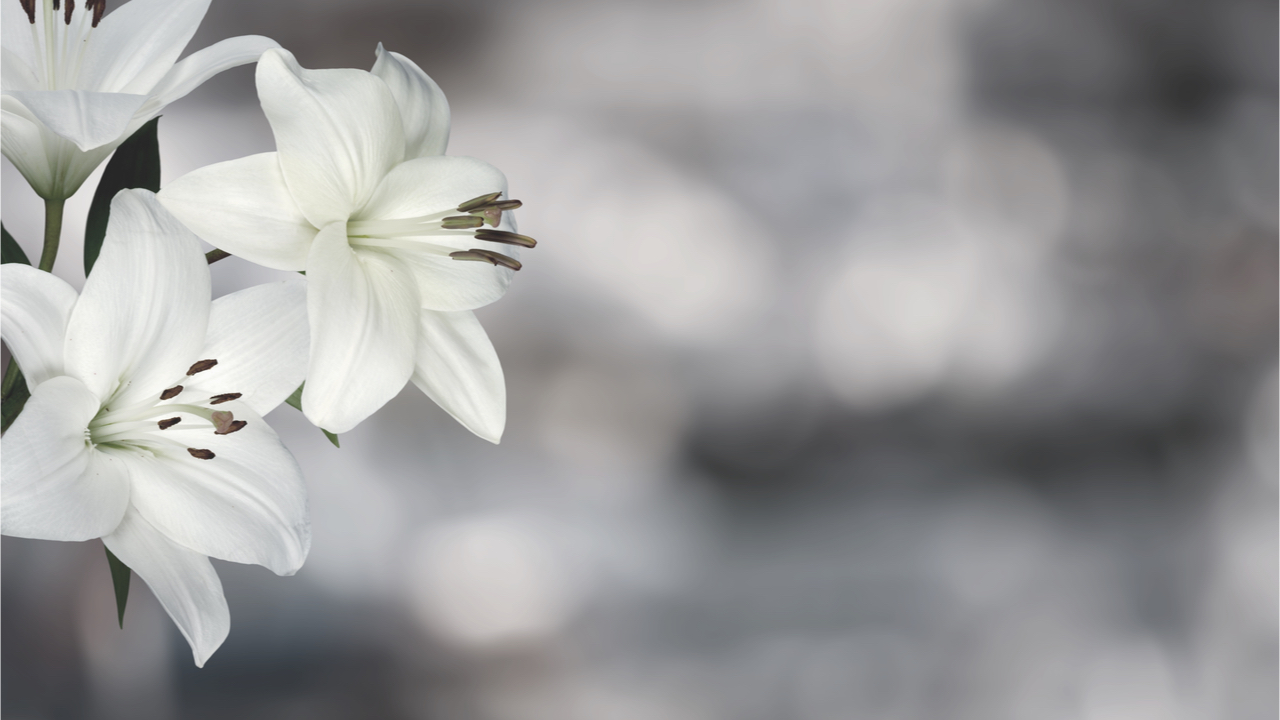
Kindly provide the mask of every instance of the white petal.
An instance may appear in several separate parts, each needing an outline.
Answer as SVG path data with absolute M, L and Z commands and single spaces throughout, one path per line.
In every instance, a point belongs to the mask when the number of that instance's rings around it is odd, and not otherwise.
M 146 95 L 156 86 L 174 64 L 199 25 L 209 7 L 209 0 L 132 0 L 106 15 L 92 34 L 85 52 L 81 80 L 83 86 L 106 92 L 122 92 Z
M 321 230 L 314 243 L 308 265 L 308 306 L 311 335 L 310 358 L 302 410 L 313 424 L 335 433 L 347 432 L 382 406 L 401 390 L 412 374 L 418 325 L 418 297 L 411 275 L 405 266 L 388 255 L 375 252 L 354 252 L 348 244 L 345 223 L 335 223 Z
M 12 162 L 38 195 L 44 198 L 53 198 L 59 187 L 45 149 L 42 133 L 42 127 L 33 115 L 15 98 L 7 94 L 0 96 L 0 146 L 4 156 Z
M 294 201 L 284 180 L 276 153 L 264 153 L 200 168 L 166 185 L 157 196 L 162 204 L 201 238 L 219 248 L 260 265 L 279 270 L 304 270 L 312 239 L 317 231 L 304 217 Z
M 0 43 L 6 51 L 3 61 L 4 86 L 4 90 L 19 89 L 34 89 L 30 88 L 9 87 L 10 62 L 15 59 L 28 68 L 28 73 L 34 73 L 38 67 L 37 55 L 30 23 L 19 2 L 5 2 L 0 9 Z
M 79 295 L 68 283 L 53 275 L 23 264 L 11 263 L 1 266 L 0 275 L 0 328 L 5 342 L 16 359 L 29 387 L 34 387 L 54 376 L 63 374 L 63 349 L 68 319 Z
M 506 191 L 506 179 L 500 171 L 487 163 L 473 158 L 448 156 L 434 156 L 411 160 L 393 168 L 355 219 L 386 219 L 409 218 L 440 212 L 482 195 Z M 492 303 L 504 294 L 513 276 L 513 270 L 485 263 L 457 261 L 445 256 L 398 249 L 392 253 L 409 265 L 417 280 L 422 307 L 442 311 L 470 310 Z M 488 249 L 514 257 L 518 254 L 512 246 L 476 241 L 473 236 L 460 234 L 453 238 L 434 236 L 427 238 L 429 242 L 462 250 L 473 248 Z M 506 212 L 499 229 L 507 229 L 512 213 Z
M 177 63 L 151 91 L 145 110 L 157 112 L 166 105 L 184 96 L 215 75 L 231 68 L 257 61 L 263 52 L 280 46 L 273 40 L 260 36 L 240 36 L 226 39 L 194 53 Z
M 300 275 L 279 282 L 252 287 L 217 299 L 212 304 L 205 347 L 198 356 L 202 359 L 217 359 L 218 365 L 192 377 L 185 387 L 207 389 L 209 396 L 237 391 L 242 394 L 241 400 L 259 414 L 265 415 L 285 400 L 305 380 L 309 348 L 306 280 Z
M 41 89 L 40 80 L 33 69 L 22 57 L 19 53 L 12 51 L 7 45 L 0 49 L 0 86 L 5 91 L 28 91 Z M 28 41 L 26 45 L 30 46 L 30 34 L 24 31 L 27 24 L 23 17 L 24 35 Z M 6 14 L 9 4 L 5 4 Z
M 182 377 L 203 346 L 210 304 L 210 280 L 208 267 L 196 237 L 163 209 L 150 191 L 125 190 L 115 196 L 101 253 L 69 321 L 65 353 L 67 373 L 81 379 L 103 401 L 114 396 L 113 405 L 126 406 L 152 394 L 156 395 Z
M 447 210 L 474 198 L 496 192 L 507 192 L 507 181 L 502 172 L 486 162 L 473 158 L 457 156 L 433 156 L 413 159 L 398 165 L 384 177 L 366 204 L 353 215 L 353 219 L 385 219 L 410 218 Z
M 130 509 L 115 532 L 102 538 L 106 547 L 143 580 L 168 613 L 191 646 L 196 666 L 201 667 L 228 635 L 230 626 L 229 611 L 221 584 L 208 558 L 173 542 L 151 526 L 137 511 Z
M 0 133 L 0 143 L 5 157 L 9 158 L 39 196 L 48 199 L 64 199 L 74 194 L 98 165 L 109 156 L 123 138 L 84 153 L 70 141 L 50 131 L 16 98 L 7 94 L 0 97 L 0 123 L 4 129 Z
M 377 59 L 370 72 L 387 83 L 399 109 L 405 136 L 405 158 L 410 159 L 427 156 L 443 155 L 448 143 L 450 128 L 450 111 L 444 93 L 434 81 L 412 61 L 398 53 L 386 51 L 380 42 L 376 50 Z
M 120 521 L 129 500 L 129 482 L 122 466 L 112 458 L 90 448 L 86 436 L 87 425 L 99 409 L 97 398 L 78 380 L 63 375 L 36 386 L 23 411 L 0 441 L 4 458 L 0 487 L 3 502 L 0 508 L 0 531 L 7 535 L 49 540 L 80 541 L 99 537 L 112 531 Z
M 421 332 L 418 343 L 415 371 L 412 380 L 424 393 L 475 434 L 494 443 L 499 443 L 504 429 L 506 414 L 506 398 L 504 378 L 497 354 L 475 315 L 470 312 L 444 313 L 425 311 L 421 315 Z
M 387 171 L 404 158 L 404 137 L 397 105 L 385 83 L 366 72 L 352 69 L 307 70 L 300 67 L 292 55 L 284 50 L 270 50 L 260 58 L 257 68 L 256 80 L 259 97 L 274 134 L 284 176 L 301 211 L 316 228 L 347 218 L 352 212 L 363 205 Z
M 232 412 L 236 419 L 248 422 L 242 429 L 227 435 L 216 435 L 211 428 L 188 429 L 194 424 L 187 422 L 151 433 L 190 447 L 211 450 L 216 457 L 204 461 L 180 450 L 151 457 L 135 456 L 129 464 L 133 485 L 131 505 L 157 529 L 176 542 L 202 554 L 229 561 L 262 565 L 280 575 L 293 575 L 302 565 L 310 546 L 310 531 L 302 473 L 293 457 L 262 418 L 241 402 L 220 403 L 216 409 Z
M 72 90 L 44 90 L 11 92 L 7 94 L 22 103 L 33 116 L 48 129 L 72 142 L 81 150 L 88 150 L 121 140 L 135 114 L 146 99 L 146 95 Z

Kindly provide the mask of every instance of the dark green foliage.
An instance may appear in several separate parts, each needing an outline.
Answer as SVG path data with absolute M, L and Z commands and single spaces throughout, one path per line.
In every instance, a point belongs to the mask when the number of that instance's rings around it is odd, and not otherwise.
M 156 192 L 160 187 L 160 158 L 157 134 L 158 116 L 141 127 L 117 149 L 105 169 L 94 195 L 86 222 L 84 249 L 84 269 L 87 277 L 100 252 L 108 223 L 111 201 L 120 190 L 134 188 L 143 188 Z

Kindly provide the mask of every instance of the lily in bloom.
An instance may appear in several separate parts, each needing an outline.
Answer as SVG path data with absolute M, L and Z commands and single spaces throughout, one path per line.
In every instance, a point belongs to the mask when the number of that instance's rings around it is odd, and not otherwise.
M 224 40 L 176 62 L 203 18 L 211 0 L 132 0 L 104 17 L 105 0 L 85 0 L 78 7 L 75 0 L 1 0 L 3 69 L 0 74 L 0 121 L 3 152 L 43 199 L 62 200 L 74 194 L 87 177 L 114 149 L 171 102 L 184 96 L 218 72 L 257 60 L 263 52 L 279 45 L 266 37 L 244 36 Z
M 3 337 L 33 390 L 23 411 L 0 442 L 4 461 L 0 477 L 0 533 L 19 537 L 66 541 L 98 539 L 147 583 L 191 645 L 196 664 L 201 666 L 229 634 L 229 610 L 218 578 L 208 558 L 263 565 L 282 576 L 296 573 L 309 551 L 310 533 L 303 480 L 297 462 L 262 418 L 301 383 L 306 351 L 305 280 L 300 277 L 231 294 L 210 303 L 210 274 L 196 237 L 165 212 L 148 190 L 126 190 L 115 197 L 101 254 L 80 295 L 60 278 L 22 264 L 4 264 L 0 301 Z
M 534 240 L 516 233 L 510 211 L 521 203 L 505 199 L 506 180 L 500 171 L 477 159 L 442 155 L 450 132 L 448 107 L 437 85 L 409 59 L 379 47 L 372 72 L 350 69 L 306 70 L 286 50 L 269 50 L 258 62 L 256 80 L 259 97 L 279 150 L 205 167 L 172 182 L 159 195 L 161 202 L 198 235 L 222 250 L 271 268 L 307 272 L 311 346 L 302 406 L 309 421 L 335 434 L 351 429 L 395 396 L 410 379 L 446 411 L 479 436 L 498 443 L 505 423 L 505 390 L 501 368 L 491 343 L 471 311 L 500 298 L 520 264 L 513 249 L 534 246 Z

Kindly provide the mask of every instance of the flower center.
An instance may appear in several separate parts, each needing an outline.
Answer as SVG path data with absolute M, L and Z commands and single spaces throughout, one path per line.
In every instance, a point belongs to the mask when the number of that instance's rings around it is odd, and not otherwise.
M 76 13 L 75 0 L 41 0 L 40 23 L 37 22 L 36 0 L 18 0 L 28 18 L 39 67 L 34 69 L 41 75 L 47 90 L 66 89 L 76 89 L 85 52 L 91 32 L 101 21 L 105 7 L 105 0 L 86 0 L 81 11 Z
M 486 262 L 516 270 L 521 268 L 520 262 L 504 254 L 484 248 L 458 250 L 456 246 L 432 241 L 428 238 L 450 238 L 453 243 L 458 238 L 468 238 L 480 241 L 531 248 L 537 245 L 533 238 L 506 231 L 494 229 L 500 224 L 503 212 L 517 209 L 523 204 L 518 200 L 500 200 L 501 193 L 491 193 L 463 203 L 456 208 L 420 217 L 383 220 L 356 220 L 348 223 L 347 229 L 350 245 L 358 247 L 404 249 L 448 256 L 456 260 Z
M 210 460 L 217 456 L 209 449 L 189 447 L 187 443 L 168 437 L 164 431 L 180 424 L 186 429 L 211 430 L 217 435 L 229 435 L 247 426 L 247 421 L 235 420 L 233 413 L 225 410 L 216 410 L 212 407 L 241 397 L 241 393 L 224 393 L 202 398 L 178 384 L 165 390 L 155 399 L 149 399 L 131 406 L 121 407 L 103 406 L 87 427 L 87 439 L 96 446 L 100 445 L 156 455 L 167 449 L 180 448 L 197 459 Z M 218 363 L 214 358 L 196 362 L 188 369 L 187 378 L 214 367 Z M 181 398 L 185 391 L 187 398 Z

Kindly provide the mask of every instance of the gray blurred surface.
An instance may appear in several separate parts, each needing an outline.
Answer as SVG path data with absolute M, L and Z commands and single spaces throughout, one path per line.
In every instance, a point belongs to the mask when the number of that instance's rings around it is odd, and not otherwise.
M 370 67 L 377 41 L 414 59 L 444 87 L 454 112 L 450 153 L 482 157 L 507 172 L 522 231 L 540 239 L 506 298 L 480 312 L 508 374 L 508 432 L 497 448 L 469 435 L 412 387 L 334 448 L 288 406 L 269 418 L 302 463 L 310 485 L 315 547 L 297 577 L 218 562 L 234 619 L 229 640 L 201 671 L 144 585 L 135 585 L 124 630 L 118 630 L 101 545 L 3 540 L 3 716 L 14 719 L 419 718 L 458 720 L 1263 720 L 1277 717 L 1277 7 L 1253 0 L 759 0 L 739 2 L 267 2 L 216 0 L 191 49 L 237 34 L 264 33 L 291 49 L 305 67 Z M 247 68 L 237 69 L 169 108 L 159 127 L 167 181 L 209 163 L 273 149 Z M 34 197 L 4 164 L 4 224 L 32 251 L 41 220 Z M 94 178 L 69 206 L 59 274 L 79 286 L 80 233 Z M 274 277 L 235 258 L 213 267 L 217 295 Z

